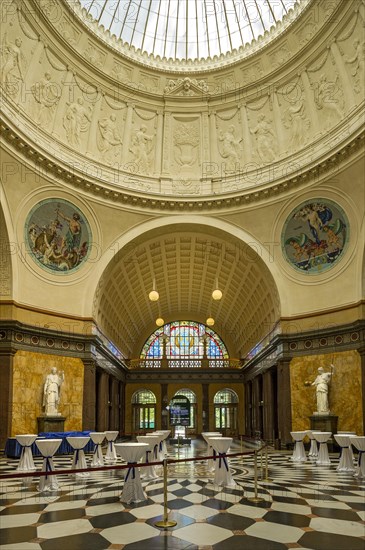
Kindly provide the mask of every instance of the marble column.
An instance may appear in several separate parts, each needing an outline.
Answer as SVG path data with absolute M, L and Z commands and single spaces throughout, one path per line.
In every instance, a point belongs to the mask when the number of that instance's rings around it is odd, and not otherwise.
M 290 433 L 292 426 L 291 398 L 290 379 L 290 359 L 283 359 L 278 362 L 277 371 L 277 384 L 278 422 L 279 437 L 284 445 L 293 443 Z
M 274 409 L 274 402 L 273 387 L 272 374 L 270 369 L 263 374 L 263 436 L 265 440 L 274 440 L 274 420 L 276 412 Z
M 119 386 L 119 429 L 120 433 L 124 433 L 125 431 L 125 383 L 120 381 Z
M 96 427 L 96 372 L 95 361 L 89 360 L 83 360 L 84 366 L 84 379 L 83 394 L 82 429 L 85 430 L 95 431 Z
M 365 346 L 364 346 L 357 350 L 360 356 L 361 362 L 361 386 L 362 402 L 363 424 L 363 434 L 365 431 Z
M 209 425 L 210 412 L 209 395 L 209 384 L 207 383 L 203 383 L 202 386 L 202 409 L 204 413 L 205 411 L 205 419 L 203 415 L 202 430 L 203 431 L 215 430 L 215 427 Z
M 109 397 L 109 376 L 106 372 L 101 372 L 98 377 L 97 386 L 97 412 L 96 410 L 97 425 L 96 427 L 97 431 L 104 431 L 108 429 L 109 411 L 108 405 Z
M 111 391 L 109 396 L 111 404 L 110 413 L 109 426 L 109 430 L 119 430 L 119 384 L 118 379 L 112 378 L 111 383 Z
M 1 448 L 4 448 L 7 439 L 11 433 L 12 411 L 13 406 L 12 402 L 13 388 L 13 353 L 11 352 L 2 351 L 0 357 L 0 444 Z
M 245 434 L 251 437 L 253 435 L 252 418 L 252 382 L 248 380 L 245 384 L 245 407 L 246 411 L 245 418 Z
M 161 413 L 164 411 L 169 402 L 168 399 L 168 384 L 166 383 L 162 383 L 161 386 Z M 169 415 L 163 415 L 161 414 L 161 429 L 168 429 L 168 419 Z
M 257 375 L 252 382 L 252 420 L 253 436 L 259 435 L 254 432 L 261 432 L 260 419 L 260 414 L 259 405 L 260 401 L 259 388 L 259 378 Z M 262 432 L 260 435 L 262 436 Z

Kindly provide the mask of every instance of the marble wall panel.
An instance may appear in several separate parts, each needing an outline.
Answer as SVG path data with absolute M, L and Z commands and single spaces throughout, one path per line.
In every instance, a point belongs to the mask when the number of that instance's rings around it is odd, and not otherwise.
M 318 368 L 323 367 L 326 371 L 332 362 L 335 367 L 335 371 L 331 382 L 329 394 L 329 402 L 331 413 L 338 415 L 338 431 L 354 431 L 359 435 L 364 434 L 363 417 L 363 399 L 361 381 L 361 360 L 357 351 L 347 351 L 338 353 L 305 356 L 292 359 L 290 366 L 290 374 L 292 417 L 292 431 L 299 431 L 311 428 L 309 416 L 316 410 L 316 394 L 314 386 L 306 386 L 305 381 L 313 382 L 316 377 Z
M 64 371 L 65 378 L 61 390 L 59 410 L 62 416 L 66 417 L 65 424 L 65 431 L 82 430 L 82 412 L 84 367 L 82 359 L 23 351 L 18 351 L 14 357 L 13 366 L 13 403 L 11 435 L 26 433 L 38 433 L 37 418 L 45 412 L 42 407 L 43 393 L 43 388 L 46 376 L 50 373 L 52 367 L 56 367 L 60 371 Z

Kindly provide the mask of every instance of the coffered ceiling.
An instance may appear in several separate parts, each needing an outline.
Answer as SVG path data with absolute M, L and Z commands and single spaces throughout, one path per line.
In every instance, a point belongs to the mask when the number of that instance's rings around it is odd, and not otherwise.
M 176 232 L 176 225 L 174 231 L 170 232 L 163 228 L 143 240 L 139 238 L 132 242 L 115 257 L 102 276 L 94 301 L 94 315 L 100 328 L 119 348 L 125 357 L 138 358 L 141 347 L 148 336 L 156 328 L 155 319 L 161 316 L 165 322 L 180 319 L 196 320 L 204 323 L 209 315 L 215 319 L 214 328 L 226 343 L 231 357 L 242 357 L 257 344 L 260 339 L 272 329 L 279 316 L 279 299 L 273 279 L 261 258 L 244 243 L 221 232 L 195 227 L 196 231 L 183 226 Z M 151 302 L 147 296 L 152 289 L 154 277 L 160 297 L 159 302 Z M 224 297 L 219 301 L 214 301 L 211 296 L 217 280 Z

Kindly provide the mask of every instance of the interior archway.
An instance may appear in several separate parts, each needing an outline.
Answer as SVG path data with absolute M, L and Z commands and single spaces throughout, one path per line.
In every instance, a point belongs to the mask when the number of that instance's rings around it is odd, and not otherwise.
M 198 225 L 180 224 L 176 227 L 170 226 L 156 228 L 133 239 L 115 255 L 102 274 L 95 296 L 93 315 L 100 329 L 120 350 L 127 359 L 137 357 L 144 342 L 156 326 L 155 321 L 159 316 L 166 322 L 184 318 L 205 323 L 208 316 L 215 319 L 214 328 L 226 343 L 230 357 L 242 357 L 275 327 L 280 315 L 280 300 L 274 280 L 266 264 L 256 251 L 243 241 L 216 228 Z M 148 297 L 154 282 L 160 297 L 157 302 L 151 302 Z M 217 284 L 224 293 L 220 301 L 212 300 L 212 292 Z

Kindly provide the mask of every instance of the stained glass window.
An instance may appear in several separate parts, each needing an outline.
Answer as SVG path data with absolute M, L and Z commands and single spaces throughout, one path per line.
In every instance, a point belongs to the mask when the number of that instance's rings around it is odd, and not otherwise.
M 232 390 L 227 388 L 225 389 L 217 392 L 214 397 L 214 404 L 225 404 L 238 403 L 238 397 L 236 393 Z
M 153 392 L 149 390 L 140 390 L 136 392 L 135 392 L 132 397 L 132 403 L 137 404 L 143 404 L 156 403 L 156 398 Z
M 174 321 L 174 322 L 166 324 L 155 331 L 147 340 L 143 347 L 140 358 L 150 360 L 162 359 L 164 345 L 166 352 L 166 357 L 169 361 L 169 366 L 174 367 L 185 367 L 201 366 L 201 361 L 204 356 L 204 347 L 206 347 L 206 353 L 207 359 L 222 360 L 222 364 L 218 366 L 223 366 L 223 359 L 229 359 L 228 352 L 221 338 L 212 330 L 203 324 L 192 321 Z

